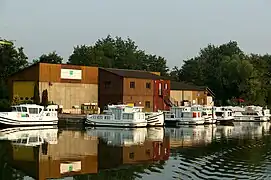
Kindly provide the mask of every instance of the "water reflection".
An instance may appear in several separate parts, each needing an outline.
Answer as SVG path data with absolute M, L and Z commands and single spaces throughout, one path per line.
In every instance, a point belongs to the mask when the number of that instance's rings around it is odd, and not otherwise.
M 234 123 L 234 126 L 218 126 L 214 125 L 200 126 L 182 126 L 179 128 L 145 128 L 131 129 L 109 128 L 90 128 L 83 131 L 67 130 L 62 130 L 55 127 L 13 128 L 0 130 L 0 168 L 1 170 L 0 179 L 23 179 L 27 176 L 30 176 L 25 179 L 55 179 L 70 176 L 75 180 L 96 179 L 155 179 L 159 180 L 172 179 L 270 179 L 269 175 L 271 172 L 271 142 L 270 129 L 271 127 L 269 122 L 253 123 L 246 122 L 244 123 Z
M 167 129 L 166 133 L 170 134 L 171 153 L 172 151 L 170 162 L 171 166 L 167 167 L 172 172 L 171 176 L 175 179 L 260 179 L 270 179 L 271 165 L 271 155 L 270 122 L 262 122 L 252 123 L 247 123 L 235 123 L 234 126 L 214 126 L 182 127 L 179 129 Z
M 0 131 L 1 139 L 6 141 L 1 142 L 0 147 L 6 147 L 5 152 L 8 158 L 5 161 L 5 168 L 2 175 L 5 179 L 10 179 L 10 176 L 17 176 L 23 172 L 24 176 L 29 176 L 36 179 L 62 178 L 66 176 L 72 176 L 76 179 L 81 179 L 84 174 L 88 174 L 95 179 L 99 178 L 104 179 L 106 175 L 110 180 L 114 173 L 119 180 L 120 172 L 123 172 L 123 175 L 131 178 L 142 177 L 137 173 L 147 168 L 155 170 L 154 165 L 161 169 L 161 163 L 169 158 L 169 139 L 164 136 L 164 128 L 154 128 L 148 129 L 144 128 L 136 129 L 102 129 L 88 129 L 85 131 L 78 131 L 64 130 L 60 131 L 54 127 L 47 128 L 43 127 L 36 127 L 34 128 L 16 128 L 4 129 Z M 111 173 L 107 170 L 115 170 Z M 139 163 L 140 167 L 136 166 Z

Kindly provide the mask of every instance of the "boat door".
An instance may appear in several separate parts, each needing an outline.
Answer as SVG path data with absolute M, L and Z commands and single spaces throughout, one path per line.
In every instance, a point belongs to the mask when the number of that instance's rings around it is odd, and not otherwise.
M 123 118 L 121 117 L 122 115 L 122 110 L 124 109 L 118 108 L 114 109 L 113 111 L 115 118 L 115 119 L 119 120 Z

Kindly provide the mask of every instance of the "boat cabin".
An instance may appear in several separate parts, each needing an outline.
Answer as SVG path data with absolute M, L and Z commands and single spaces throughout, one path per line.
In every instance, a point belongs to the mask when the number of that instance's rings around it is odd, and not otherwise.
M 11 106 L 12 112 L 20 112 L 24 114 L 25 114 L 26 117 L 29 117 L 29 115 L 36 115 L 40 114 L 44 112 L 45 113 L 47 112 L 46 116 L 51 116 L 51 114 L 56 112 L 57 108 L 57 105 L 50 105 L 46 107 L 38 105 L 32 104 L 23 104 L 19 105 Z

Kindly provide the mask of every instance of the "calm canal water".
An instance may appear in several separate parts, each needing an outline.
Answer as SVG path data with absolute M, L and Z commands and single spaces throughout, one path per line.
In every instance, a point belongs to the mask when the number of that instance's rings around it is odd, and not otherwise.
M 103 128 L 80 130 L 69 130 L 53 128 L 41 129 L 5 129 L 0 132 L 0 179 L 7 180 L 23 179 L 27 180 L 38 179 L 72 179 L 76 180 L 103 179 L 110 179 L 114 180 L 127 179 L 165 180 L 174 179 L 271 179 L 271 146 L 270 123 L 240 123 L 233 126 L 225 126 L 213 125 L 189 127 L 185 126 L 178 128 L 145 128 L 129 130 L 125 129 Z

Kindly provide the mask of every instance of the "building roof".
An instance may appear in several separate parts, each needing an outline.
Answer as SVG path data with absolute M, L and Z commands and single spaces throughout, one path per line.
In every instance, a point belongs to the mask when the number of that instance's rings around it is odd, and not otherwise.
M 171 81 L 171 90 L 197 90 L 201 91 L 206 89 L 206 87 L 204 86 L 197 86 L 192 84 L 184 83 L 186 82 L 181 82 Z
M 214 97 L 215 95 L 208 87 L 204 86 L 197 86 L 193 84 L 182 82 L 171 81 L 171 90 L 190 90 L 203 91 L 205 90 L 209 92 L 210 94 L 210 95 Z
M 129 78 L 147 79 L 154 79 L 152 80 L 165 79 L 165 80 L 170 79 L 162 76 L 160 76 L 155 74 L 147 71 L 137 70 L 118 69 L 110 68 L 100 68 L 102 69 L 112 73 L 119 76 Z

